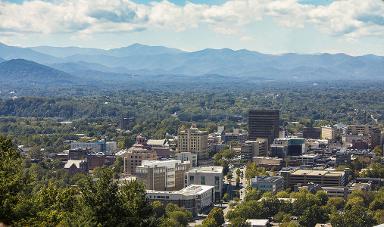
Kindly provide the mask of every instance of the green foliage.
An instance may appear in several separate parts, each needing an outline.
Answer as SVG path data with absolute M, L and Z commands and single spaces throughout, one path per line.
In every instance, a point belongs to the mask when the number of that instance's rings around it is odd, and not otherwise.
M 210 211 L 210 212 L 207 217 L 203 222 L 203 227 L 215 227 L 220 226 L 225 223 L 223 210 L 219 208 L 215 207 Z
M 23 205 L 20 205 L 25 197 L 26 196 L 22 193 L 27 179 L 24 178 L 23 174 L 22 163 L 22 159 L 19 153 L 16 149 L 11 140 L 0 135 L 0 222 L 3 222 L 7 224 L 11 224 L 15 220 L 21 218 L 18 213 L 17 207 Z
M 258 167 L 253 161 L 246 166 L 245 174 L 245 178 L 248 180 L 255 177 L 256 176 L 266 176 L 267 174 L 266 169 L 262 167 Z
M 192 220 L 192 213 L 188 211 L 183 208 L 181 208 L 174 204 L 170 203 L 166 206 L 165 211 L 165 217 L 164 215 L 160 224 L 161 227 L 173 226 L 184 227 L 188 225 L 188 222 Z
M 316 223 L 325 223 L 328 219 L 328 215 L 326 209 L 322 207 L 315 205 L 313 205 L 305 210 L 299 219 L 299 222 L 301 226 L 311 227 L 316 225 Z
M 370 227 L 376 224 L 376 221 L 373 216 L 365 207 L 358 206 L 354 206 L 349 209 L 347 209 L 342 213 L 338 212 L 332 215 L 331 216 L 331 222 L 332 226 L 337 227 L 353 227 L 357 226 L 362 227 Z

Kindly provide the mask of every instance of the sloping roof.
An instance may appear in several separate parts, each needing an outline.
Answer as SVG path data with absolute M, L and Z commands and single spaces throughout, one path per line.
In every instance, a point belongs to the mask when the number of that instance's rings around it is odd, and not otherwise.
M 81 167 L 81 163 L 85 162 L 85 160 L 68 160 L 65 165 L 64 168 L 64 169 L 68 169 L 72 167 L 74 164 L 76 168 L 80 168 Z
M 150 138 L 147 142 L 148 145 L 153 146 L 162 146 L 166 144 L 166 140 L 164 139 L 157 140 L 151 139 Z

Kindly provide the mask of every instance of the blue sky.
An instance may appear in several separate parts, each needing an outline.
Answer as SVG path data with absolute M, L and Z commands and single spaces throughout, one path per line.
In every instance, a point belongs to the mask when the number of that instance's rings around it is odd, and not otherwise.
M 379 0 L 366 0 L 362 1 L 352 0 L 335 1 L 327 0 L 194 0 L 187 1 L 181 0 L 158 1 L 148 0 L 112 0 L 108 1 L 96 0 L 66 0 L 44 1 L 0 0 L 0 42 L 13 45 L 26 46 L 35 46 L 39 45 L 95 47 L 104 49 L 127 46 L 133 43 L 168 46 L 192 51 L 207 48 L 221 48 L 246 49 L 275 54 L 291 52 L 304 53 L 346 53 L 354 55 L 373 54 L 384 55 L 384 2 Z

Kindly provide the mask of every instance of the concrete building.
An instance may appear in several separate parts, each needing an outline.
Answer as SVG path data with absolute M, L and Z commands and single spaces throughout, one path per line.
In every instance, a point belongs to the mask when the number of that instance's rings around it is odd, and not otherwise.
M 189 152 L 180 152 L 175 154 L 175 158 L 176 160 L 180 160 L 182 162 L 190 162 L 192 167 L 196 167 L 198 164 L 197 154 Z
M 270 151 L 271 151 L 270 155 L 273 157 L 283 158 L 287 155 L 288 151 L 288 143 L 289 139 L 287 138 L 276 138 L 273 143 L 270 147 Z
M 86 160 L 87 166 L 90 171 L 100 167 L 107 166 L 112 166 L 115 161 L 115 156 L 113 155 L 107 155 L 100 153 L 88 153 L 86 157 Z
M 360 139 L 361 140 L 368 143 L 369 148 L 373 148 L 376 146 L 381 145 L 382 141 L 382 137 L 380 128 L 368 125 L 349 125 L 347 128 L 346 133 L 347 134 L 342 137 L 349 137 L 358 136 L 361 138 L 359 139 L 354 139 L 355 141 L 359 141 L 356 143 L 360 143 Z M 345 138 L 346 142 L 350 142 L 351 139 Z
M 348 182 L 347 175 L 345 171 L 325 170 L 303 169 L 297 170 L 284 170 L 280 171 L 280 175 L 284 177 L 284 180 L 287 187 L 292 187 L 299 184 L 304 185 L 311 183 L 319 184 L 321 187 L 325 186 L 345 186 Z
M 378 128 L 371 128 L 370 133 L 370 148 L 372 148 L 372 149 L 376 147 L 376 146 L 380 146 L 382 143 L 382 133 L 380 129 Z
M 197 154 L 199 159 L 202 158 L 208 158 L 208 132 L 206 131 L 201 131 L 194 125 L 192 125 L 190 129 L 183 130 L 179 131 L 178 136 L 178 152 L 189 152 Z
M 141 165 L 143 160 L 157 160 L 157 156 L 155 151 L 153 151 L 151 147 L 147 145 L 145 137 L 144 137 L 140 135 L 136 137 L 136 143 L 130 148 L 126 150 L 123 150 L 117 153 L 116 152 L 116 156 L 119 156 L 123 158 L 124 169 L 124 173 L 130 175 L 135 175 L 136 171 L 136 167 Z
M 182 189 L 178 191 L 166 191 L 146 190 L 146 198 L 151 201 L 159 201 L 165 204 L 172 203 L 184 208 L 189 211 L 195 216 L 198 214 L 210 209 L 213 205 L 214 201 L 214 194 L 215 190 L 213 186 L 203 185 L 196 185 L 192 184 L 187 187 Z
M 143 160 L 141 165 L 136 167 L 136 177 L 138 181 L 143 182 L 147 190 L 170 191 L 179 190 L 184 187 L 184 175 L 190 168 L 190 162 L 185 162 L 183 163 L 179 160 L 167 160 L 163 161 L 153 160 Z
M 351 154 L 345 150 L 339 150 L 341 151 L 337 151 L 335 155 L 336 157 L 335 156 L 336 160 L 335 158 L 336 165 L 346 165 L 351 163 Z
M 358 190 L 359 191 L 364 191 L 366 192 L 371 190 L 371 184 L 369 183 L 353 183 L 344 187 L 340 186 L 330 187 L 321 187 L 321 189 L 325 191 L 327 193 L 328 197 L 342 197 L 346 199 L 347 199 L 348 195 L 349 195 L 354 191 Z
M 219 201 L 221 199 L 223 190 L 223 179 L 224 175 L 223 171 L 223 167 L 219 166 L 206 166 L 204 167 L 199 167 L 191 169 L 185 174 L 185 186 L 191 185 L 192 184 L 207 185 L 214 186 L 214 195 L 215 201 Z
M 278 110 L 250 110 L 248 114 L 248 134 L 249 132 L 248 139 L 251 140 L 255 140 L 258 138 L 268 138 L 268 147 L 273 142 L 275 138 L 278 138 L 279 134 L 279 119 L 280 115 Z
M 246 131 L 238 129 L 234 129 L 233 132 L 228 132 L 223 134 L 222 137 L 222 141 L 226 144 L 231 143 L 229 142 L 234 142 L 243 143 L 247 140 L 248 136 L 248 133 Z
M 273 157 L 283 158 L 285 157 L 287 153 L 287 149 L 288 147 L 287 145 L 277 144 L 272 144 L 270 150 L 270 156 Z
M 251 179 L 251 186 L 256 189 L 262 191 L 266 191 L 270 192 L 275 193 L 279 191 L 284 190 L 284 178 L 281 176 L 255 176 L 257 177 Z
M 123 130 L 127 130 L 131 129 L 134 125 L 135 118 L 134 117 L 130 117 L 126 116 L 127 117 L 122 117 L 120 120 L 119 124 L 119 128 Z
M 279 170 L 284 166 L 283 163 L 284 163 L 282 158 L 266 157 L 253 157 L 253 162 L 255 162 L 257 166 L 262 167 L 268 170 Z
M 321 135 L 322 129 L 318 127 L 304 127 L 303 130 L 303 138 L 308 139 L 320 139 L 321 137 Z
M 289 167 L 290 166 L 298 166 L 302 165 L 307 166 L 314 166 L 321 157 L 319 154 L 303 154 L 305 155 L 295 156 L 291 156 L 287 159 Z
M 164 158 L 168 158 L 173 155 L 173 152 L 171 150 L 167 140 L 165 139 L 156 140 L 152 139 L 150 139 L 147 141 L 147 145 L 151 147 L 152 150 L 156 152 L 156 154 L 159 159 Z
M 324 126 L 322 127 L 321 128 L 321 139 L 330 140 L 334 140 L 335 138 L 335 133 L 333 128 L 329 126 Z
M 73 142 L 70 144 L 70 148 L 71 150 L 80 149 L 85 149 L 90 150 L 93 152 L 97 153 L 102 152 L 106 152 L 106 147 L 107 149 L 106 142 L 107 141 L 101 140 L 100 141 L 92 142 Z
M 370 126 L 368 125 L 348 125 L 347 127 L 346 134 L 355 135 L 368 135 L 370 131 Z
M 99 152 L 105 153 L 109 153 L 109 154 L 113 153 L 117 151 L 117 145 L 115 141 L 111 141 L 107 142 L 105 139 L 93 142 L 71 142 L 70 147 L 70 149 L 74 150 L 75 149 L 86 149 L 91 151 L 95 153 L 101 153 Z
M 241 145 L 241 159 L 247 161 L 252 161 L 252 158 L 256 156 L 265 156 L 267 155 L 268 147 L 268 140 L 266 139 L 261 139 L 259 138 L 255 141 L 249 141 L 251 140 L 245 141 L 246 142 Z
M 288 139 L 287 156 L 298 156 L 303 155 L 301 154 L 305 152 L 305 140 L 302 138 L 290 138 Z

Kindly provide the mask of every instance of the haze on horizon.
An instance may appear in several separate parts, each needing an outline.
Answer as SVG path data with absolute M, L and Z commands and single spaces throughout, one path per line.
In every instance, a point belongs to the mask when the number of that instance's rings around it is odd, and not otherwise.
M 128 46 L 134 43 L 158 46 L 165 46 L 190 51 L 212 48 L 246 49 L 270 54 L 291 53 L 346 53 L 352 55 L 363 55 L 367 54 L 384 55 L 384 1 L 378 0 L 357 1 L 353 0 L 332 1 L 328 0 L 201 0 L 184 1 L 180 0 L 159 1 L 147 0 L 115 0 L 105 1 L 67 0 L 47 1 L 31 0 L 0 0 L 0 41 L 6 44 L 26 47 L 37 46 L 72 46 L 108 49 Z

